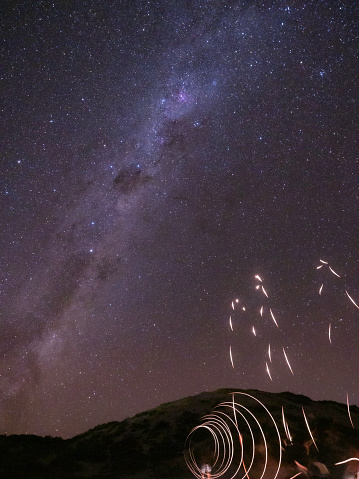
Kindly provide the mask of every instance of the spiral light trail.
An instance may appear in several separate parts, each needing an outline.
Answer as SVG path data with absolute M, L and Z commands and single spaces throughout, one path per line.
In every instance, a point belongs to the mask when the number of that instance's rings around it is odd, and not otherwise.
M 259 479 L 263 479 L 268 467 L 268 440 L 259 421 L 253 412 L 238 401 L 244 397 L 256 406 L 261 405 L 275 430 L 276 440 L 278 439 L 278 465 L 271 479 L 276 479 L 281 466 L 282 452 L 282 444 L 278 427 L 272 415 L 261 401 L 247 393 L 241 392 L 233 392 L 231 401 L 221 403 L 209 414 L 203 417 L 201 424 L 193 428 L 186 440 L 185 457 L 188 468 L 196 478 L 202 479 L 204 470 L 210 471 L 211 478 L 216 479 L 227 473 L 230 479 L 250 477 L 251 470 L 254 466 L 258 467 L 256 460 L 260 456 L 261 472 Z M 195 437 L 201 437 L 199 433 L 202 433 L 202 440 L 199 440 L 199 445 L 204 447 L 203 432 L 209 432 L 212 441 L 213 451 L 205 456 L 201 455 L 201 464 L 197 457 L 200 453 L 195 451 Z M 255 441 L 259 431 L 260 443 L 264 448 L 264 459 L 258 451 L 259 444 Z M 248 465 L 245 464 L 245 456 L 247 459 Z

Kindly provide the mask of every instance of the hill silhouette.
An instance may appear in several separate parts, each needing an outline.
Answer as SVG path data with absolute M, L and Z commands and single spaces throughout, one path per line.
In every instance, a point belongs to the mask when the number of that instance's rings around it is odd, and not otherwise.
M 121 422 L 112 422 L 98 426 L 82 434 L 66 440 L 57 437 L 26 435 L 0 436 L 0 477 L 6 479 L 45 479 L 86 478 L 99 479 L 126 478 L 130 479 L 155 478 L 167 478 L 184 479 L 193 477 L 184 460 L 185 440 L 193 428 L 201 424 L 202 418 L 223 401 L 231 401 L 233 389 L 220 389 L 164 404 L 156 408 L 136 415 Z M 295 474 L 302 471 L 302 477 L 325 477 L 318 463 L 325 464 L 331 478 L 354 477 L 359 460 L 337 466 L 334 464 L 354 456 L 359 458 L 359 407 L 350 406 L 352 426 L 346 405 L 330 401 L 313 401 L 307 397 L 286 392 L 280 393 L 271 393 L 255 390 L 241 390 L 263 402 L 277 422 L 283 446 L 282 466 L 278 477 L 288 479 Z M 270 432 L 268 418 L 261 406 L 252 403 L 252 412 L 269 435 L 269 463 L 276 463 L 274 455 L 276 436 Z M 282 420 L 282 405 L 292 438 L 292 444 L 287 440 Z M 302 407 L 304 407 L 318 450 L 314 446 L 304 419 Z M 210 443 L 200 436 L 198 449 L 208 450 Z M 256 468 L 250 478 L 256 479 Z M 246 397 L 241 395 L 241 402 L 246 403 Z M 270 467 L 266 476 L 271 477 Z M 304 468 L 296 465 L 295 460 Z

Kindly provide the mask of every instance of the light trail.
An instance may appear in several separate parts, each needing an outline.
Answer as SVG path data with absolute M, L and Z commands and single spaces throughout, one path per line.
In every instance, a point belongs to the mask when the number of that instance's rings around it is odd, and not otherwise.
M 329 266 L 330 271 L 336 276 L 340 278 L 341 276 L 338 274 Z
M 285 418 L 284 412 L 284 408 L 282 405 L 282 416 L 283 426 L 288 440 L 292 443 L 292 437 L 290 433 L 288 424 Z
M 273 381 L 272 377 L 270 373 L 269 366 L 268 368 L 268 364 L 266 361 L 266 369 L 269 377 L 271 381 Z
M 245 397 L 261 405 L 272 422 L 271 428 L 275 428 L 278 445 L 277 468 L 271 475 L 271 479 L 276 479 L 280 470 L 282 458 L 282 444 L 278 428 L 273 417 L 264 404 L 254 397 L 246 393 L 237 392 L 232 394 L 232 401 L 219 404 L 212 412 L 202 418 L 202 423 L 192 429 L 186 440 L 184 455 L 187 466 L 193 475 L 198 479 L 202 479 L 204 475 L 203 470 L 210 471 L 211 479 L 217 479 L 227 473 L 229 479 L 237 477 L 241 479 L 249 479 L 252 466 L 256 467 L 255 476 L 259 479 L 263 479 L 267 471 L 269 454 L 268 449 L 268 441 L 261 425 L 256 416 L 246 407 L 238 402 L 238 397 Z M 203 453 L 197 449 L 195 454 L 194 441 L 196 433 L 201 430 L 209 433 L 213 446 L 213 451 L 204 458 Z M 250 460 L 248 466 L 244 464 L 244 452 L 250 448 L 247 455 Z M 195 457 L 199 454 L 204 464 L 199 463 Z M 236 467 L 232 462 L 235 457 L 239 459 Z M 258 445 L 263 445 L 264 451 L 258 451 Z M 243 435 L 242 430 L 248 431 L 249 435 Z M 255 439 L 258 435 L 258 441 L 256 445 Z M 241 421 L 241 430 L 238 422 Z M 229 471 L 232 465 L 234 470 Z M 208 445 L 203 446 L 208 450 Z M 203 444 L 203 438 L 199 444 Z M 260 470 L 256 469 L 260 464 Z M 258 430 L 259 434 L 255 434 Z
M 302 405 L 302 410 L 306 425 L 307 425 L 307 430 L 308 428 L 309 433 L 314 445 L 318 452 L 319 452 L 319 450 L 317 446 L 311 431 L 305 414 L 304 408 Z
M 290 477 L 289 479 L 293 479 L 300 475 L 301 473 L 302 475 L 302 472 L 298 472 L 298 473 Z
M 359 307 L 354 300 L 349 294 L 346 290 L 346 293 L 352 303 L 359 309 Z
M 347 395 L 347 404 L 348 414 L 350 421 L 351 424 L 353 429 L 354 429 L 354 426 L 351 416 L 349 403 L 348 392 Z
M 232 394 L 232 398 L 233 414 L 235 421 L 236 428 L 238 432 L 240 445 L 241 445 L 241 454 L 242 452 L 241 463 L 243 459 L 243 467 L 245 472 L 245 476 L 243 477 L 248 477 L 246 478 L 250 479 L 244 462 L 243 457 L 243 437 L 241 433 L 239 431 L 236 409 L 234 399 L 234 394 Z
M 248 477 L 246 478 L 250 479 L 248 473 L 248 472 L 245 465 L 244 460 L 243 461 L 243 469 L 244 467 L 245 476 L 243 477 Z M 243 437 L 241 433 L 239 433 L 239 442 L 240 440 L 241 450 L 243 447 Z
M 335 463 L 334 465 L 339 465 L 347 463 L 351 461 L 359 461 L 359 458 L 355 457 L 353 457 L 346 459 L 346 460 Z
M 294 374 L 290 364 L 284 348 L 283 346 L 283 351 L 285 359 L 292 374 L 293 376 Z
M 233 369 L 234 367 L 233 357 L 232 354 L 232 349 L 230 345 L 230 358 Z
M 246 466 L 244 463 L 244 455 L 243 451 L 246 434 L 243 435 L 238 425 L 237 415 L 243 416 L 239 409 L 249 412 L 245 407 L 235 402 L 234 394 L 242 394 L 246 395 L 246 393 L 233 393 L 231 408 L 234 420 L 229 415 L 219 410 L 215 415 L 204 417 L 209 421 L 199 426 L 208 430 L 213 437 L 215 451 L 213 455 L 214 461 L 208 468 L 211 473 L 211 478 L 216 479 L 229 470 L 233 457 L 239 457 L 238 455 L 234 456 L 234 441 L 238 441 L 241 451 L 240 465 L 230 479 L 234 479 L 241 467 L 244 474 L 240 479 L 250 479 L 250 472 L 253 462 L 253 456 L 249 466 L 246 458 Z M 190 437 L 189 442 L 188 462 L 186 461 L 192 473 L 199 479 L 204 476 L 200 474 L 201 468 L 197 465 L 192 448 L 192 440 Z M 268 342 L 267 358 L 265 362 L 266 370 L 270 380 L 273 381 L 270 369 L 270 366 L 273 371 L 271 343 Z M 282 405 L 282 417 L 283 425 L 287 440 L 285 442 L 286 446 L 293 441 L 284 412 L 284 408 Z M 319 450 L 309 425 L 305 412 L 304 407 L 302 407 L 302 411 L 306 426 L 312 442 L 308 442 L 309 445 L 313 444 L 319 453 Z M 248 320 L 250 315 L 258 317 L 258 306 L 249 302 L 247 305 L 249 314 L 242 317 Z M 335 277 L 342 278 L 326 261 L 320 259 L 321 264 L 317 266 L 318 270 L 327 264 L 327 268 Z M 261 284 L 254 285 L 257 290 L 261 289 L 264 295 L 269 298 L 261 277 L 258 275 L 254 276 Z M 289 479 L 293 479 L 302 474 L 310 477 L 311 471 L 304 471 L 305 467 L 296 462 L 300 471 Z M 267 322 L 267 312 L 262 304 L 259 310 L 260 316 L 265 318 L 262 324 L 270 325 L 270 321 Z M 294 377 L 294 373 L 290 363 L 284 345 L 283 348 L 283 354 L 290 372 Z M 349 397 L 347 392 L 347 408 L 349 420 L 352 428 L 354 428 L 349 402 Z M 325 274 L 329 281 L 338 284 L 342 284 L 343 278 L 338 281 L 332 278 L 324 269 L 320 274 Z M 274 305 L 268 302 L 267 309 L 269 309 L 270 315 L 277 328 L 279 327 L 272 309 L 268 305 Z M 328 329 L 328 338 L 331 345 L 332 343 L 332 322 L 329 320 Z M 253 325 L 251 331 L 254 336 L 261 335 L 261 330 L 259 325 L 257 329 Z M 343 464 L 354 460 L 359 461 L 359 458 L 350 458 L 346 460 L 336 463 L 336 465 Z M 345 293 L 358 310 L 359 306 L 349 294 L 346 289 Z M 234 331 L 233 327 L 232 316 L 234 314 L 238 314 L 236 310 L 229 318 L 230 331 Z M 233 357 L 232 348 L 230 345 L 230 357 L 232 368 L 235 368 Z M 234 311 L 238 302 L 244 303 L 237 298 L 231 302 Z M 319 295 L 322 295 L 325 280 L 319 287 Z M 246 307 L 240 305 L 236 308 L 246 311 Z M 330 288 L 327 288 L 327 283 L 325 297 L 330 293 Z M 246 334 L 249 333 L 250 324 L 247 323 Z M 223 407 L 228 403 L 222 403 L 217 407 Z M 229 425 L 224 426 L 224 421 L 228 421 Z M 235 428 L 236 433 L 233 437 L 233 427 Z M 275 478 L 278 476 L 279 466 Z M 263 479 L 264 471 L 262 475 L 259 479 Z M 207 467 L 207 463 L 201 467 Z M 317 433 L 315 429 L 313 433 Z M 265 465 L 264 472 L 267 466 Z
M 270 309 L 270 313 L 272 318 L 274 322 L 278 329 L 278 327 L 279 327 L 273 313 L 271 307 Z

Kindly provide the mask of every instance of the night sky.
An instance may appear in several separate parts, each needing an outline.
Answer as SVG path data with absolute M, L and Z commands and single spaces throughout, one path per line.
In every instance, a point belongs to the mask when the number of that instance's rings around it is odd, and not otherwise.
M 359 305 L 358 270 L 358 192 L 359 6 L 357 1 L 221 1 L 217 0 L 91 1 L 22 1 L 2 1 L 0 16 L 1 27 L 0 326 L 0 433 L 72 436 L 104 422 L 123 419 L 166 402 L 222 387 L 257 388 L 275 392 L 287 390 L 317 399 L 329 399 L 359 405 L 359 311 L 347 294 Z M 258 284 L 255 275 L 261 276 L 268 299 Z M 285 362 L 283 346 L 294 374 Z M 272 363 L 267 355 L 271 344 Z

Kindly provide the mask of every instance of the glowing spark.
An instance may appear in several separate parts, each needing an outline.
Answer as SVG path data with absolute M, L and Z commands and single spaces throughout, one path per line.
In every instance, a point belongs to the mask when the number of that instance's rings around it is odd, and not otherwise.
M 233 369 L 234 367 L 233 359 L 232 354 L 232 350 L 230 345 L 230 358 Z
M 234 310 L 235 309 L 234 304 L 233 300 L 231 304 L 232 304 L 232 309 Z
M 245 311 L 247 309 L 244 307 L 242 307 L 242 310 Z
M 278 325 L 275 318 L 273 313 L 270 307 L 270 313 L 273 320 L 276 326 L 278 327 Z
M 236 301 L 234 302 L 239 303 L 239 299 L 238 298 L 234 300 Z
M 346 293 L 349 298 L 354 305 L 359 309 L 359 307 L 355 302 L 348 293 L 346 290 Z
M 271 354 L 271 350 L 270 345 L 269 343 L 268 350 L 268 355 L 269 357 L 271 363 L 272 361 Z
M 339 275 L 329 266 L 330 271 L 335 275 L 338 277 L 340 277 L 340 275 Z
M 262 281 L 262 280 L 260 276 L 259 275 L 255 275 L 255 278 L 259 280 L 261 283 Z
M 304 407 L 302 405 L 302 410 L 303 414 L 307 427 L 308 430 L 311 438 L 315 447 L 316 447 L 316 448 L 319 453 L 319 450 L 316 444 L 313 436 L 310 429 L 306 416 L 304 411 Z
M 343 461 L 336 463 L 333 465 L 338 465 L 346 463 L 352 461 L 352 460 L 359 461 L 359 458 L 353 457 L 348 459 L 347 459 Z
M 232 319 L 230 315 L 229 321 L 230 327 L 233 332 L 233 330 Z
M 347 392 L 347 405 L 349 418 L 353 429 L 354 429 L 354 427 L 351 416 L 349 403 L 348 394 Z
M 302 475 L 302 472 L 298 472 L 298 473 L 290 477 L 289 479 L 293 479 L 300 475 L 301 473 Z
M 284 348 L 283 346 L 283 350 L 284 356 L 285 358 L 289 368 L 292 374 L 293 376 L 294 374 L 290 364 Z
M 328 264 L 329 263 L 325 261 L 321 259 L 320 258 L 320 262 L 324 264 Z
M 321 295 L 323 287 L 323 282 L 322 285 L 320 287 L 319 291 L 319 295 Z
M 253 325 L 252 330 L 253 333 L 256 337 L 256 332 L 254 327 Z
M 323 267 L 323 265 L 319 265 L 319 267 L 318 265 L 316 269 L 319 269 Z M 294 477 L 295 477 L 295 476 L 294 475 Z
M 329 331 L 328 332 L 329 336 L 329 340 L 330 344 L 332 344 L 331 337 L 331 323 L 329 323 Z
M 260 310 L 260 315 L 263 316 L 263 305 Z
M 267 361 L 266 363 L 266 369 L 269 377 L 272 382 L 272 379 L 268 365 Z
M 282 407 L 282 417 L 284 429 L 287 437 L 290 442 L 292 442 L 292 437 L 289 430 L 288 424 L 285 418 L 283 405 Z
M 266 297 L 268 298 L 268 295 L 266 291 L 262 285 L 262 290 Z
M 260 287 L 260 285 L 256 285 L 256 289 L 259 289 Z

